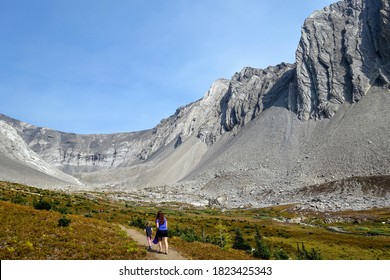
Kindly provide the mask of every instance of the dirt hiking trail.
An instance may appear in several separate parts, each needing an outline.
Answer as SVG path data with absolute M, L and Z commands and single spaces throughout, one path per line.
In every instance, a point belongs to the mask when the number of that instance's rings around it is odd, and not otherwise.
M 186 258 L 185 258 L 181 255 L 169 244 L 169 253 L 168 255 L 161 253 L 158 252 L 158 245 L 156 244 L 152 244 L 152 250 L 147 252 L 147 254 L 146 259 L 151 260 L 186 260 Z M 146 250 L 148 247 L 147 240 L 145 234 L 131 228 L 129 228 L 123 225 L 119 225 L 120 228 L 126 232 L 127 236 L 139 244 L 145 246 Z M 168 241 L 169 243 L 169 238 Z

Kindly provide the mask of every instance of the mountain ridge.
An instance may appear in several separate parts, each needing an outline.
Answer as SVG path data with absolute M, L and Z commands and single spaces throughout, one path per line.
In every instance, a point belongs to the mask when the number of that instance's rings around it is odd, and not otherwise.
M 284 63 L 262 69 L 246 67 L 233 75 L 231 79 L 218 79 L 201 99 L 181 107 L 171 116 L 164 119 L 152 129 L 138 132 L 120 133 L 105 135 L 77 135 L 34 126 L 0 115 L 0 120 L 13 127 L 29 149 L 52 167 L 68 174 L 85 189 L 125 192 L 128 198 L 154 201 L 167 201 L 174 200 L 203 205 L 217 205 L 221 207 L 256 207 L 281 203 L 293 203 L 298 201 L 287 199 L 304 187 L 357 176 L 390 176 L 390 143 L 387 136 L 390 132 L 387 122 L 390 118 L 387 106 L 390 102 L 390 48 L 389 39 L 390 27 L 389 0 L 344 0 L 316 12 L 305 20 L 294 64 Z M 357 205 L 375 205 L 375 197 Z M 378 205 L 387 205 L 379 198 Z M 0 142 L 7 142 L 5 135 Z M 310 199 L 301 197 L 300 202 Z M 337 201 L 328 207 L 335 207 Z

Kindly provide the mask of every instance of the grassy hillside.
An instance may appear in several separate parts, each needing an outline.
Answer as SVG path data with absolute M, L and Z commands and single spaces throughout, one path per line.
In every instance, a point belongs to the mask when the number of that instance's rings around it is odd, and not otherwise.
M 153 222 L 157 210 L 163 210 L 169 220 L 170 236 L 170 243 L 184 255 L 191 259 L 354 259 L 390 259 L 390 209 L 374 209 L 363 211 L 351 211 L 322 213 L 307 211 L 303 212 L 293 205 L 281 206 L 261 209 L 224 211 L 213 209 L 198 209 L 188 205 L 169 203 L 156 205 L 114 200 L 105 193 L 86 193 L 70 194 L 45 190 L 0 181 L 0 259 L 143 259 L 146 251 L 128 239 L 118 227 L 118 223 L 137 227 L 141 230 L 146 221 Z M 64 223 L 61 227 L 60 220 Z
M 80 260 L 91 259 L 143 259 L 145 254 L 139 246 L 127 238 L 120 230 L 117 226 L 101 221 L 73 215 L 69 215 L 70 223 L 67 227 L 57 225 L 62 215 L 56 212 L 36 210 L 30 207 L 12 204 L 8 202 L 0 201 L 0 222 L 1 226 L 0 239 L 0 259 L 7 259 L 76 259 Z

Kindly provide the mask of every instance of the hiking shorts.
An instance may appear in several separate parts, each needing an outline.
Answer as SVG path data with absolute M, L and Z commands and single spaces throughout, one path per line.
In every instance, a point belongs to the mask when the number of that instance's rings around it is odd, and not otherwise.
M 157 237 L 159 238 L 168 237 L 168 230 L 157 230 Z

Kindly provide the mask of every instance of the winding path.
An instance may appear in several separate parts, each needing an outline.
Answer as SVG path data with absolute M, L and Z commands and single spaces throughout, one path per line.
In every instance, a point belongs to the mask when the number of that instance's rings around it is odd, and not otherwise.
M 147 257 L 145 257 L 149 260 L 187 260 L 171 246 L 169 246 L 169 255 L 158 253 L 158 245 L 153 244 L 152 249 L 152 250 L 147 252 Z M 145 234 L 142 233 L 134 229 L 130 228 L 127 227 L 123 225 L 119 225 L 120 228 L 125 231 L 128 237 L 129 237 L 136 242 L 141 245 L 143 245 L 147 248 L 148 247 L 147 240 Z

